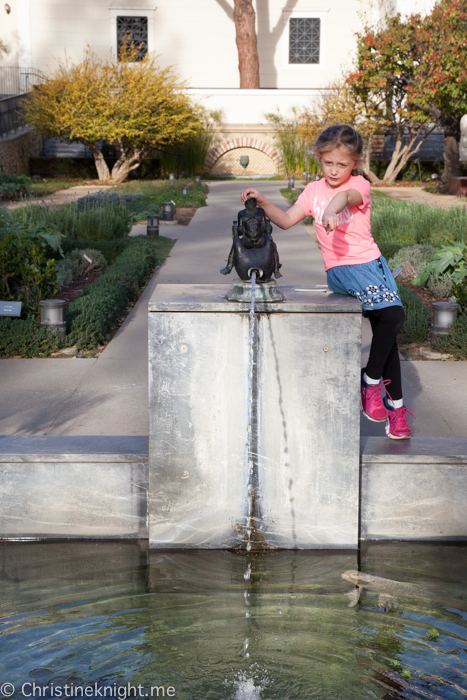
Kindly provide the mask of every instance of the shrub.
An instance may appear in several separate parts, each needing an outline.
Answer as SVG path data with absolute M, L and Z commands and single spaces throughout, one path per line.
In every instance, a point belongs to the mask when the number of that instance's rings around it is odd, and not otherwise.
M 467 315 L 464 313 L 455 320 L 454 324 L 450 327 L 448 335 L 438 336 L 438 340 L 436 346 L 437 350 L 451 354 L 455 359 L 462 360 L 467 359 Z
M 448 246 L 444 245 L 436 251 L 431 261 L 425 267 L 421 274 L 411 283 L 418 285 L 423 286 L 427 283 L 430 276 L 437 278 L 446 273 L 450 275 L 453 281 L 457 283 L 467 278 L 467 246 L 462 243 L 457 243 Z
M 50 258 L 50 246 L 54 246 L 57 251 L 60 246 L 59 239 L 54 233 L 54 229 L 49 225 L 30 226 L 25 231 L 13 221 L 8 212 L 1 212 L 0 225 L 0 298 L 7 300 L 15 300 L 23 302 L 23 311 L 37 316 L 39 312 L 39 300 L 55 295 L 57 282 L 56 264 L 55 260 Z
M 67 343 L 83 349 L 91 349 L 102 343 L 115 325 L 130 300 L 136 299 L 148 275 L 153 270 L 157 263 L 165 257 L 174 243 L 169 239 L 161 238 L 156 241 L 143 238 L 134 238 L 121 254 L 113 265 L 70 304 L 66 316 L 67 325 L 70 330 Z
M 426 341 L 428 330 L 429 309 L 426 308 L 413 291 L 398 283 L 397 285 L 406 316 L 402 330 L 402 332 L 408 343 L 417 342 L 422 343 Z
M 8 357 L 14 355 L 20 355 L 23 357 L 44 357 L 60 348 L 60 342 L 57 334 L 46 327 L 42 327 L 35 322 L 31 317 L 24 319 L 14 319 L 7 317 L 0 317 L 0 357 Z
M 126 247 L 132 243 L 133 239 L 131 238 L 116 239 L 111 241 L 93 241 L 85 239 L 78 240 L 66 238 L 61 241 L 63 253 L 67 254 L 71 251 L 91 248 L 102 253 L 108 264 L 113 264 L 118 256 L 124 251 Z
M 418 245 L 402 247 L 396 252 L 388 262 L 389 266 L 392 271 L 398 266 L 402 266 L 407 262 L 411 264 L 415 272 L 415 276 L 425 268 L 428 262 L 433 256 L 435 252 L 435 248 L 431 245 L 425 244 L 418 244 Z
M 458 282 L 453 285 L 452 292 L 454 298 L 457 303 L 462 314 L 467 314 L 467 279 Z
M 428 289 L 430 289 L 434 295 L 436 299 L 442 299 L 450 296 L 453 288 L 453 281 L 451 275 L 447 274 L 443 274 L 438 277 L 434 275 L 430 275 L 427 285 Z
M 131 219 L 129 211 L 125 205 L 117 204 L 104 204 L 99 207 L 92 206 L 80 211 L 75 203 L 65 204 L 55 211 L 44 205 L 37 205 L 18 208 L 12 212 L 12 217 L 23 227 L 29 226 L 33 223 L 42 223 L 46 222 L 55 226 L 57 230 L 65 237 L 77 240 L 108 241 L 126 237 L 131 230 Z
M 92 269 L 106 267 L 107 263 L 106 259 L 102 252 L 98 250 L 90 248 L 84 249 L 75 249 L 70 252 L 62 259 L 57 262 L 57 278 L 58 288 L 60 289 L 73 281 L 77 277 L 88 272 Z
M 59 289 L 67 285 L 73 281 L 79 274 L 79 263 L 75 260 L 67 256 L 66 257 L 58 261 L 56 266 L 57 272 L 57 285 Z
M 0 199 L 10 199 L 17 198 L 21 196 L 28 196 L 32 180 L 25 175 L 11 175 L 3 173 L 0 173 Z

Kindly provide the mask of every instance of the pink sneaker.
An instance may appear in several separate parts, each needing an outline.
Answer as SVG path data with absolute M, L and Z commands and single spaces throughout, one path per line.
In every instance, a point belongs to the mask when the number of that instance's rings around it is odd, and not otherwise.
M 381 381 L 378 385 L 368 385 L 363 378 L 364 369 L 362 369 L 361 388 L 361 393 L 362 413 L 370 420 L 376 422 L 383 422 L 387 420 L 388 416 L 388 412 L 383 402 L 381 394 L 381 389 L 388 385 L 390 380 Z
M 411 409 L 404 406 L 396 409 L 390 406 L 386 397 L 385 396 L 384 403 L 388 412 L 388 416 L 385 429 L 387 436 L 392 439 L 409 439 L 411 436 L 411 429 L 408 424 L 406 414 L 413 416 Z

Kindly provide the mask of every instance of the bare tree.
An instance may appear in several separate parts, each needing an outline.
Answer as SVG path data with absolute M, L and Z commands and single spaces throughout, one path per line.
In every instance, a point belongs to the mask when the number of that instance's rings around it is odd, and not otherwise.
M 234 0 L 234 9 L 233 16 L 236 32 L 236 41 L 238 52 L 239 62 L 240 88 L 247 89 L 260 89 L 259 60 L 257 45 L 256 28 L 256 15 L 252 4 L 252 0 Z

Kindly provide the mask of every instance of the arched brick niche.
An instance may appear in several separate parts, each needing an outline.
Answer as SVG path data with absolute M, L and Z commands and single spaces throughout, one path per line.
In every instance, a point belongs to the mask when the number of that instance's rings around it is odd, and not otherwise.
M 241 174 L 248 175 L 273 175 L 282 170 L 282 162 L 276 150 L 269 144 L 262 140 L 252 137 L 239 137 L 225 141 L 211 150 L 206 158 L 205 166 L 212 174 L 225 175 L 237 175 Z M 239 162 L 242 155 L 247 155 L 250 161 L 246 169 L 242 168 Z

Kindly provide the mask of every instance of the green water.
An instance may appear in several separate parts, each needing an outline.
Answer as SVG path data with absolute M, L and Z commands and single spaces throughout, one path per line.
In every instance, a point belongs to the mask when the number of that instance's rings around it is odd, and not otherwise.
M 130 683 L 138 694 L 150 696 L 150 687 L 159 687 L 159 696 L 183 699 L 282 700 L 343 700 L 419 698 L 457 699 L 467 697 L 467 545 L 450 545 L 380 543 L 364 546 L 358 560 L 356 552 L 282 552 L 257 556 L 216 551 L 148 552 L 143 543 L 1 543 L 0 550 L 0 682 L 14 685 L 0 688 L 5 697 L 30 697 L 32 681 L 36 681 L 36 696 L 51 697 L 52 689 L 74 683 L 77 698 L 87 686 L 89 697 L 124 695 L 123 685 Z M 436 589 L 432 600 L 398 596 L 399 608 L 388 613 L 378 606 L 378 593 L 365 591 L 356 607 L 350 608 L 345 594 L 354 587 L 340 577 L 345 570 L 357 568 L 386 578 L 416 583 Z M 248 564 L 252 568 L 249 582 L 243 577 Z

